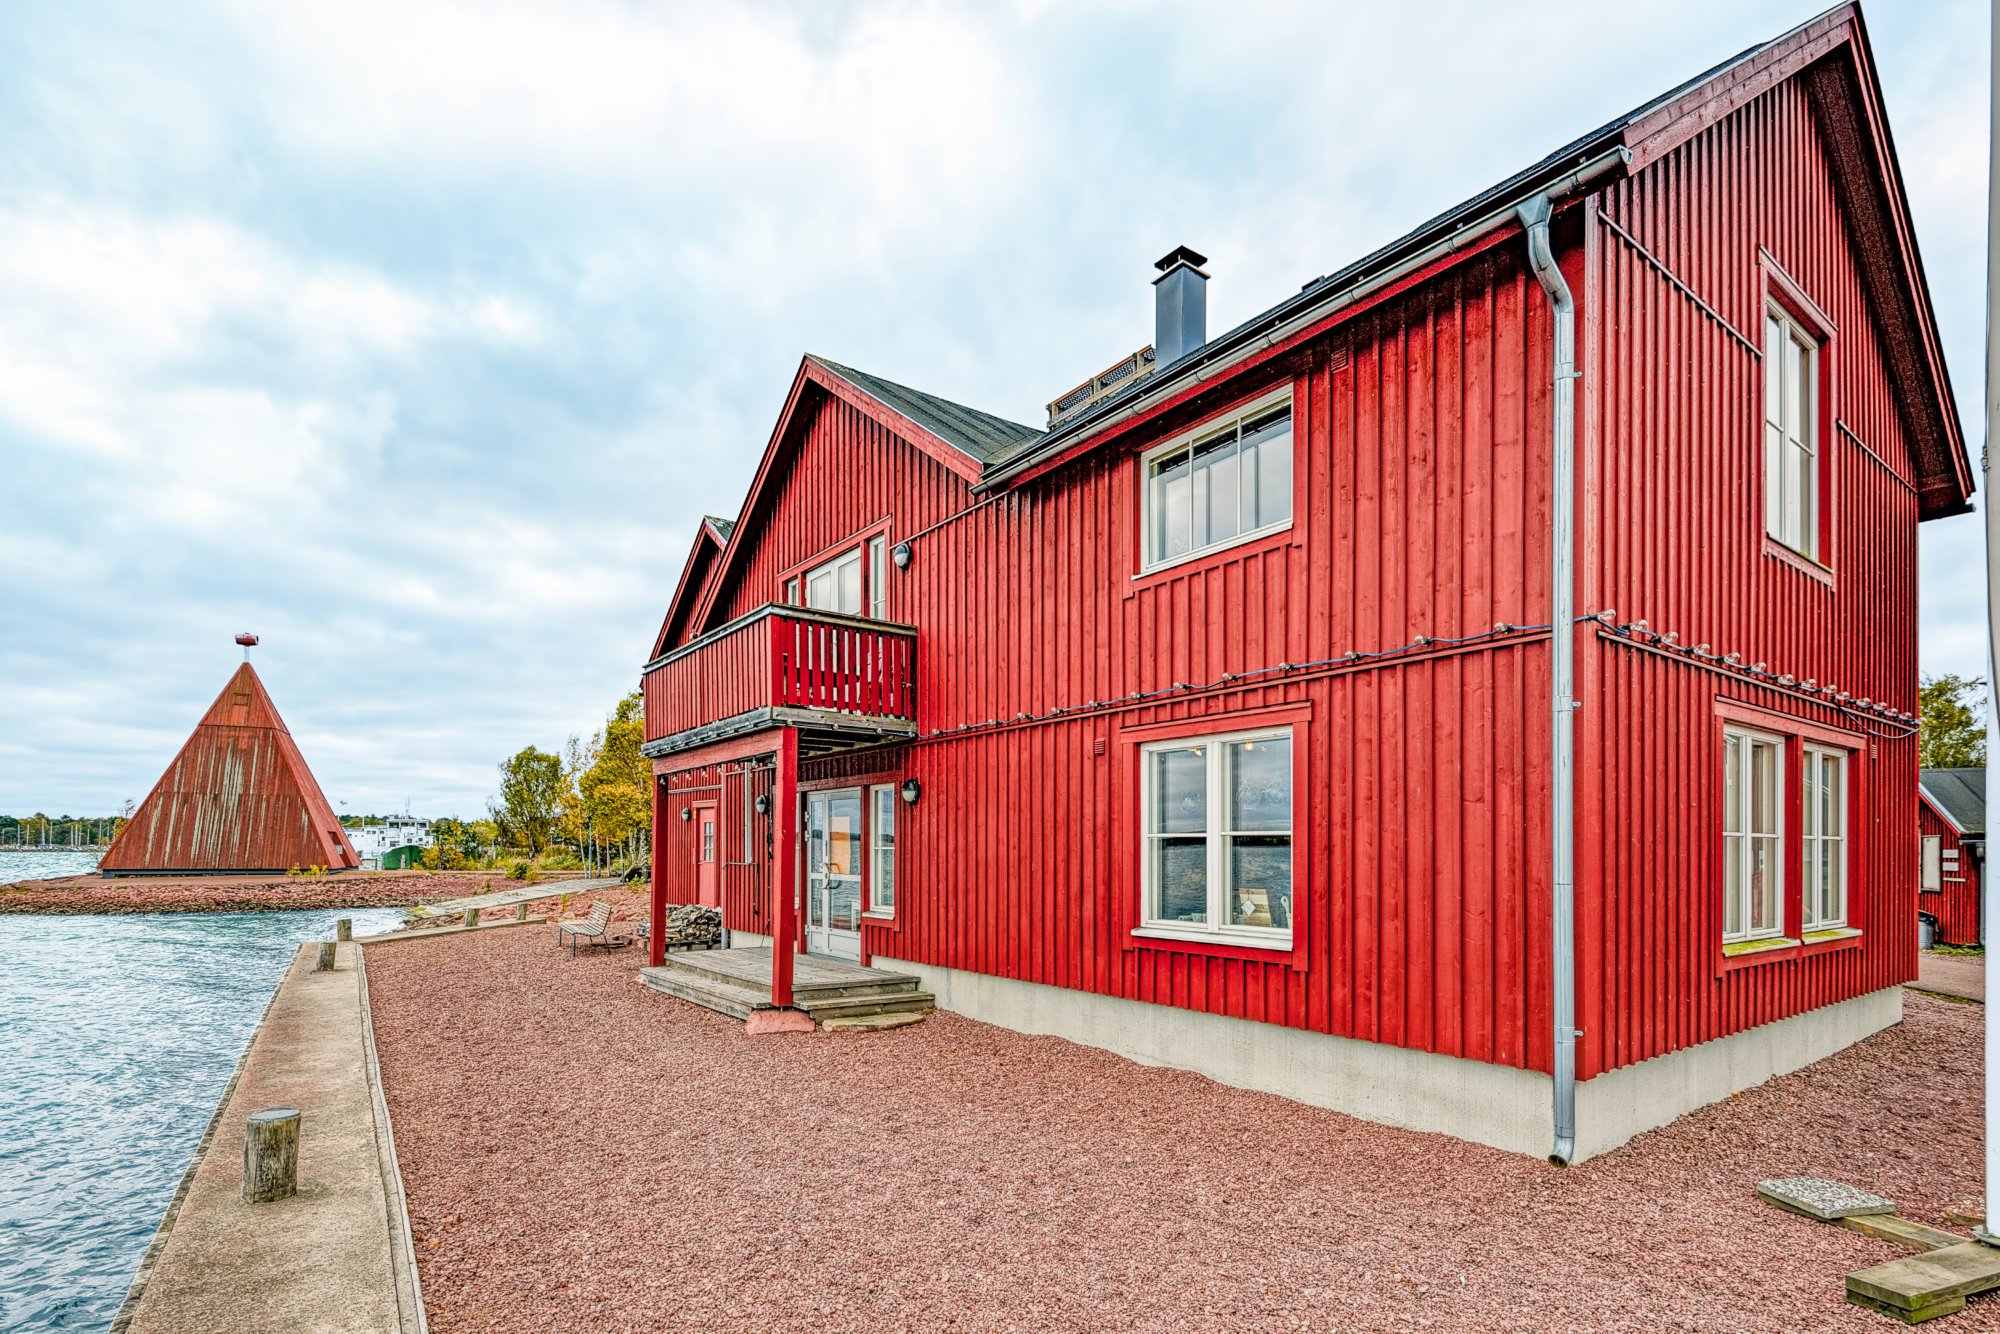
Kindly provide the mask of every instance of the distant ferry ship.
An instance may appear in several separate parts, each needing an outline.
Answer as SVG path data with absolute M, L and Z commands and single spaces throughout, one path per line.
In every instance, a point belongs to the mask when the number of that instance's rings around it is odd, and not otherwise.
M 348 827 L 344 830 L 364 869 L 390 870 L 413 869 L 419 867 L 422 853 L 432 842 L 430 821 L 403 816 L 389 818 L 386 823 Z

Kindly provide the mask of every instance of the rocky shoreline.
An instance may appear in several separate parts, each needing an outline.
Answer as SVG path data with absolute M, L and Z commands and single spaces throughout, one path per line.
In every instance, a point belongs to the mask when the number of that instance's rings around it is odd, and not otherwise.
M 279 876 L 180 876 L 105 878 L 94 874 L 0 884 L 0 913 L 89 914 L 272 911 L 350 908 L 401 907 L 476 894 L 515 885 L 501 872 L 354 871 L 314 878 Z M 561 879 L 544 879 L 552 895 L 561 893 Z

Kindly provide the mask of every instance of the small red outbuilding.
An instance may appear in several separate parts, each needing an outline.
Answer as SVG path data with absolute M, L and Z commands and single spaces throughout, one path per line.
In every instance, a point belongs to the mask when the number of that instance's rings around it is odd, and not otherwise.
M 1978 767 L 1922 769 L 1919 775 L 1920 878 L 1918 907 L 1920 916 L 1931 919 L 1939 942 L 1954 945 L 1978 945 L 1983 936 L 1980 914 L 1985 812 L 1985 770 Z

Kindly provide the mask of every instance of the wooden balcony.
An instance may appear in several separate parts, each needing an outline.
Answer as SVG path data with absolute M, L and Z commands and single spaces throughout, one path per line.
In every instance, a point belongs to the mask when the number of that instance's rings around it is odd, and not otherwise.
M 822 753 L 914 734 L 914 631 L 911 627 L 792 606 L 766 605 L 646 664 L 643 680 L 648 757 L 660 757 L 773 727 L 796 726 L 804 753 Z

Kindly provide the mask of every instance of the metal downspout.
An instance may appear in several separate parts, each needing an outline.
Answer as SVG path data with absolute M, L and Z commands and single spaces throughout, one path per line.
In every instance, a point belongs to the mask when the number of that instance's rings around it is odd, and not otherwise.
M 1549 1161 L 1564 1166 L 1574 1159 L 1576 1136 L 1575 1111 L 1576 1057 L 1574 927 L 1574 714 L 1573 663 L 1575 638 L 1574 579 L 1574 432 L 1575 324 L 1573 296 L 1554 257 L 1550 237 L 1551 197 L 1546 193 L 1518 205 L 1517 215 L 1525 228 L 1531 267 L 1550 300 L 1554 323 L 1552 394 L 1551 564 L 1552 686 L 1551 778 L 1552 800 L 1552 995 L 1554 1035 L 1554 1136 Z

